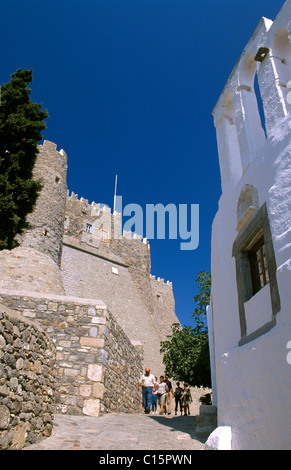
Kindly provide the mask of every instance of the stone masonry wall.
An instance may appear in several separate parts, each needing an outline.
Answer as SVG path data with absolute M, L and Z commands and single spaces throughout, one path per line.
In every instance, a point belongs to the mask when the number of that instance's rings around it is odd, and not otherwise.
M 78 199 L 77 195 L 73 193 L 67 199 L 64 243 L 71 246 L 78 246 L 89 253 L 94 253 L 98 256 L 111 260 L 115 259 L 126 267 L 140 299 L 157 332 L 160 337 L 160 341 L 165 340 L 167 335 L 172 333 L 172 323 L 180 323 L 175 314 L 175 303 L 173 294 L 172 283 L 157 279 L 151 275 L 151 263 L 150 246 L 147 240 L 136 234 L 126 232 L 120 237 L 121 219 L 121 214 L 116 213 L 112 214 L 110 208 L 102 207 L 94 202 L 90 205 L 85 198 Z M 70 288 L 71 272 L 76 269 L 75 279 L 80 267 L 85 265 L 83 260 L 75 260 L 75 267 L 70 266 L 69 279 L 65 279 L 66 289 Z M 106 242 L 102 242 L 100 227 L 107 228 L 111 227 L 108 233 L 110 234 Z M 102 291 L 100 297 L 108 306 L 110 301 L 118 303 L 114 290 L 112 290 L 111 298 L 105 300 L 102 296 Z M 102 271 L 102 266 L 99 266 L 99 277 L 106 282 L 106 269 Z M 96 272 L 89 272 L 90 279 L 94 279 Z M 90 286 L 90 281 L 84 285 L 95 290 L 96 286 Z M 91 225 L 90 233 L 86 232 L 87 223 Z M 62 273 L 67 274 L 65 268 Z M 114 314 L 119 322 L 119 317 Z M 160 353 L 158 348 L 156 354 Z M 97 289 L 100 283 L 99 279 Z
M 34 178 L 41 181 L 43 186 L 38 198 L 33 212 L 26 217 L 31 227 L 17 237 L 20 246 L 12 250 L 3 250 L 0 254 L 0 288 L 45 293 L 54 293 L 58 295 L 63 295 L 64 291 L 60 268 L 67 193 L 66 179 L 67 167 L 67 157 L 64 151 L 57 151 L 56 144 L 45 140 L 43 145 L 38 146 L 39 152 L 34 169 Z
M 150 284 L 152 293 L 153 303 L 153 320 L 160 331 L 161 336 L 164 341 L 168 335 L 172 335 L 172 325 L 175 323 L 180 323 L 175 313 L 175 303 L 172 286 L 172 282 L 166 282 L 162 279 L 155 279 L 155 276 L 150 276 Z
M 143 359 L 143 348 L 141 343 L 137 341 L 132 344 L 129 342 L 122 329 L 112 316 L 108 311 L 107 320 L 107 328 L 104 349 L 108 351 L 108 355 L 104 372 L 104 394 L 101 407 L 102 411 L 111 412 L 137 412 L 141 410 L 141 400 L 140 393 L 137 392 L 137 385 L 139 381 L 142 369 Z
M 41 328 L 28 319 L 24 318 L 19 314 L 0 304 L 0 449 L 20 449 L 27 445 L 35 443 L 45 437 L 50 436 L 52 430 L 53 414 L 54 407 L 53 402 L 55 384 L 54 379 L 55 348 L 53 343 Z
M 36 294 L 24 296 L 19 292 L 6 291 L 0 290 L 0 302 L 14 309 L 22 312 L 23 317 L 30 318 L 39 323 L 54 342 L 56 347 L 56 381 L 55 408 L 56 412 L 77 415 L 97 416 L 102 413 L 111 411 L 128 412 L 135 412 L 140 410 L 140 402 L 136 389 L 142 368 L 143 354 L 140 344 L 135 347 L 130 341 L 109 311 L 104 303 L 97 300 L 83 299 L 72 297 Z
M 59 266 L 61 261 L 62 240 L 64 229 L 65 212 L 67 195 L 67 186 L 66 182 L 67 170 L 67 154 L 62 150 L 58 151 L 55 143 L 45 140 L 42 145 L 38 146 L 39 153 L 34 167 L 33 174 L 35 179 L 39 179 L 42 183 L 43 187 L 40 193 L 35 207 L 32 213 L 28 215 L 27 219 L 31 227 L 19 237 L 20 246 L 33 249 L 48 256 Z
M 93 251 L 93 249 L 82 244 L 73 246 L 66 243 L 63 247 L 62 270 L 63 277 L 66 294 L 69 296 L 76 296 L 82 298 L 97 298 L 102 299 L 116 319 L 128 338 L 132 341 L 140 341 L 144 349 L 144 358 L 145 362 L 144 367 L 150 367 L 154 374 L 158 376 L 164 373 L 164 367 L 162 363 L 162 357 L 160 354 L 160 341 L 162 340 L 158 329 L 155 325 L 149 312 L 144 304 L 133 280 L 130 272 L 127 266 L 116 261 L 114 257 L 110 259 L 102 257 Z

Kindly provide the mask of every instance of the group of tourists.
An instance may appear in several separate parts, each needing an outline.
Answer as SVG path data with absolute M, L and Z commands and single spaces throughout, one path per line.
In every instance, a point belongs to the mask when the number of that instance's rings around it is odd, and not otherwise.
M 184 415 L 190 415 L 190 403 L 192 402 L 191 393 L 188 383 L 184 382 L 184 388 L 180 387 L 180 383 L 177 381 L 175 390 L 174 390 L 167 374 L 164 376 L 160 376 L 159 381 L 157 379 L 154 375 L 150 373 L 150 369 L 146 367 L 144 375 L 143 373 L 138 384 L 138 390 L 142 389 L 142 400 L 144 411 L 147 415 L 151 412 L 158 414 L 157 408 L 159 405 L 159 415 L 166 414 L 170 415 L 171 413 L 172 398 L 175 398 L 175 414 L 176 416 L 179 408 L 182 416 L 184 410 Z

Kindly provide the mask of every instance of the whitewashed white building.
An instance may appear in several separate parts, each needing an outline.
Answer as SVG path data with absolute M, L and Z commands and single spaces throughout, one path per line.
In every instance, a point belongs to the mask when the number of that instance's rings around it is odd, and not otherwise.
M 209 437 L 205 448 L 226 449 L 291 449 L 291 226 L 291 0 L 287 0 L 274 21 L 263 18 L 245 48 L 229 78 L 213 112 L 216 131 L 221 175 L 222 193 L 212 229 L 212 288 L 211 303 L 208 310 L 214 401 L 218 409 L 218 427 Z

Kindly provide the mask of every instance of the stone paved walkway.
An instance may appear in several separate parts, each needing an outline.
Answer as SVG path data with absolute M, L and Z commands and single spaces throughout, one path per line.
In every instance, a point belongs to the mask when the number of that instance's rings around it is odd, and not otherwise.
M 195 416 L 160 416 L 155 414 L 147 415 L 143 413 L 137 414 L 116 414 L 112 413 L 95 418 L 83 416 L 55 415 L 54 426 L 52 435 L 39 443 L 25 448 L 25 450 L 123 450 L 174 450 L 181 451 L 186 450 L 191 451 L 204 449 L 204 441 L 197 439 L 195 435 Z

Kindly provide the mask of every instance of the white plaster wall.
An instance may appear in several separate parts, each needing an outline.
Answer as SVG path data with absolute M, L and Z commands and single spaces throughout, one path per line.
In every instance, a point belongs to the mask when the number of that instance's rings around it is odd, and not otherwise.
M 282 450 L 291 448 L 290 425 L 291 415 L 289 403 L 291 382 L 290 375 L 290 367 L 286 360 L 286 345 L 290 335 L 290 324 L 287 332 L 283 327 L 284 320 L 279 320 L 275 328 L 255 341 L 241 347 L 232 349 L 221 356 L 218 366 L 219 373 L 218 392 L 218 419 L 219 427 L 226 424 L 232 428 L 232 450 Z
M 239 180 L 233 185 L 222 184 L 223 192 L 219 202 L 219 209 L 214 220 L 212 230 L 212 325 L 214 338 L 212 355 L 215 359 L 215 370 L 218 416 L 218 426 L 230 426 L 232 430 L 232 449 L 291 449 L 291 409 L 289 405 L 291 397 L 291 366 L 287 361 L 287 344 L 291 339 L 291 165 L 291 114 L 279 117 L 274 109 L 275 120 L 269 122 L 268 135 L 255 155 L 247 155 L 250 164 L 244 168 Z M 277 267 L 277 279 L 280 297 L 281 308 L 276 317 L 276 324 L 269 332 L 242 346 L 237 346 L 241 336 L 240 329 L 235 264 L 235 260 L 232 256 L 232 245 L 237 236 L 237 205 L 241 191 L 245 184 L 253 185 L 258 190 L 258 204 L 260 208 L 266 201 Z M 271 307 L 269 301 L 269 286 L 266 287 L 245 304 L 248 334 L 271 319 Z M 260 35 L 258 45 L 265 44 L 263 38 L 268 39 L 268 31 L 276 32 L 276 24 L 264 21 L 258 31 L 264 30 L 265 37 Z M 279 25 L 291 22 L 291 1 L 287 0 L 285 14 L 279 14 Z M 221 110 L 222 96 L 214 112 L 214 119 L 217 124 Z M 237 81 L 234 71 L 226 88 Z M 257 122 L 250 115 L 245 124 Z M 274 79 L 270 70 L 270 75 L 265 75 L 263 80 Z M 251 48 L 257 38 L 253 37 L 250 43 Z M 275 103 L 270 99 L 270 107 Z M 272 115 L 272 109 L 266 110 Z
M 291 395 L 291 366 L 287 362 L 287 343 L 291 338 L 291 230 L 291 149 L 289 144 L 291 133 L 291 120 L 289 115 L 279 124 L 276 132 L 266 141 L 261 155 L 249 168 L 235 188 L 222 196 L 219 205 L 219 209 L 213 224 L 212 249 L 212 277 L 213 323 L 215 345 L 217 401 L 218 407 L 218 424 L 231 426 L 233 433 L 233 449 L 240 449 L 291 449 L 291 434 L 288 430 L 291 422 L 291 410 L 289 406 Z M 236 206 L 242 186 L 248 183 L 257 187 L 260 207 L 266 200 L 270 222 L 277 267 L 277 276 L 281 305 L 281 309 L 277 316 L 277 324 L 272 330 L 246 345 L 239 347 L 240 331 L 235 267 L 235 260 L 232 256 L 232 246 L 237 234 L 235 227 L 237 223 Z M 247 320 L 248 334 L 271 319 L 271 306 L 267 306 L 269 293 L 269 284 L 245 304 Z M 249 315 L 253 316 L 249 322 Z
M 256 295 L 252 297 L 244 304 L 246 320 L 248 329 L 247 330 L 248 334 L 249 334 L 255 331 L 263 325 L 271 321 L 272 319 L 272 311 L 270 289 L 270 285 L 268 284 L 262 288 Z M 258 310 L 258 303 L 261 306 Z

